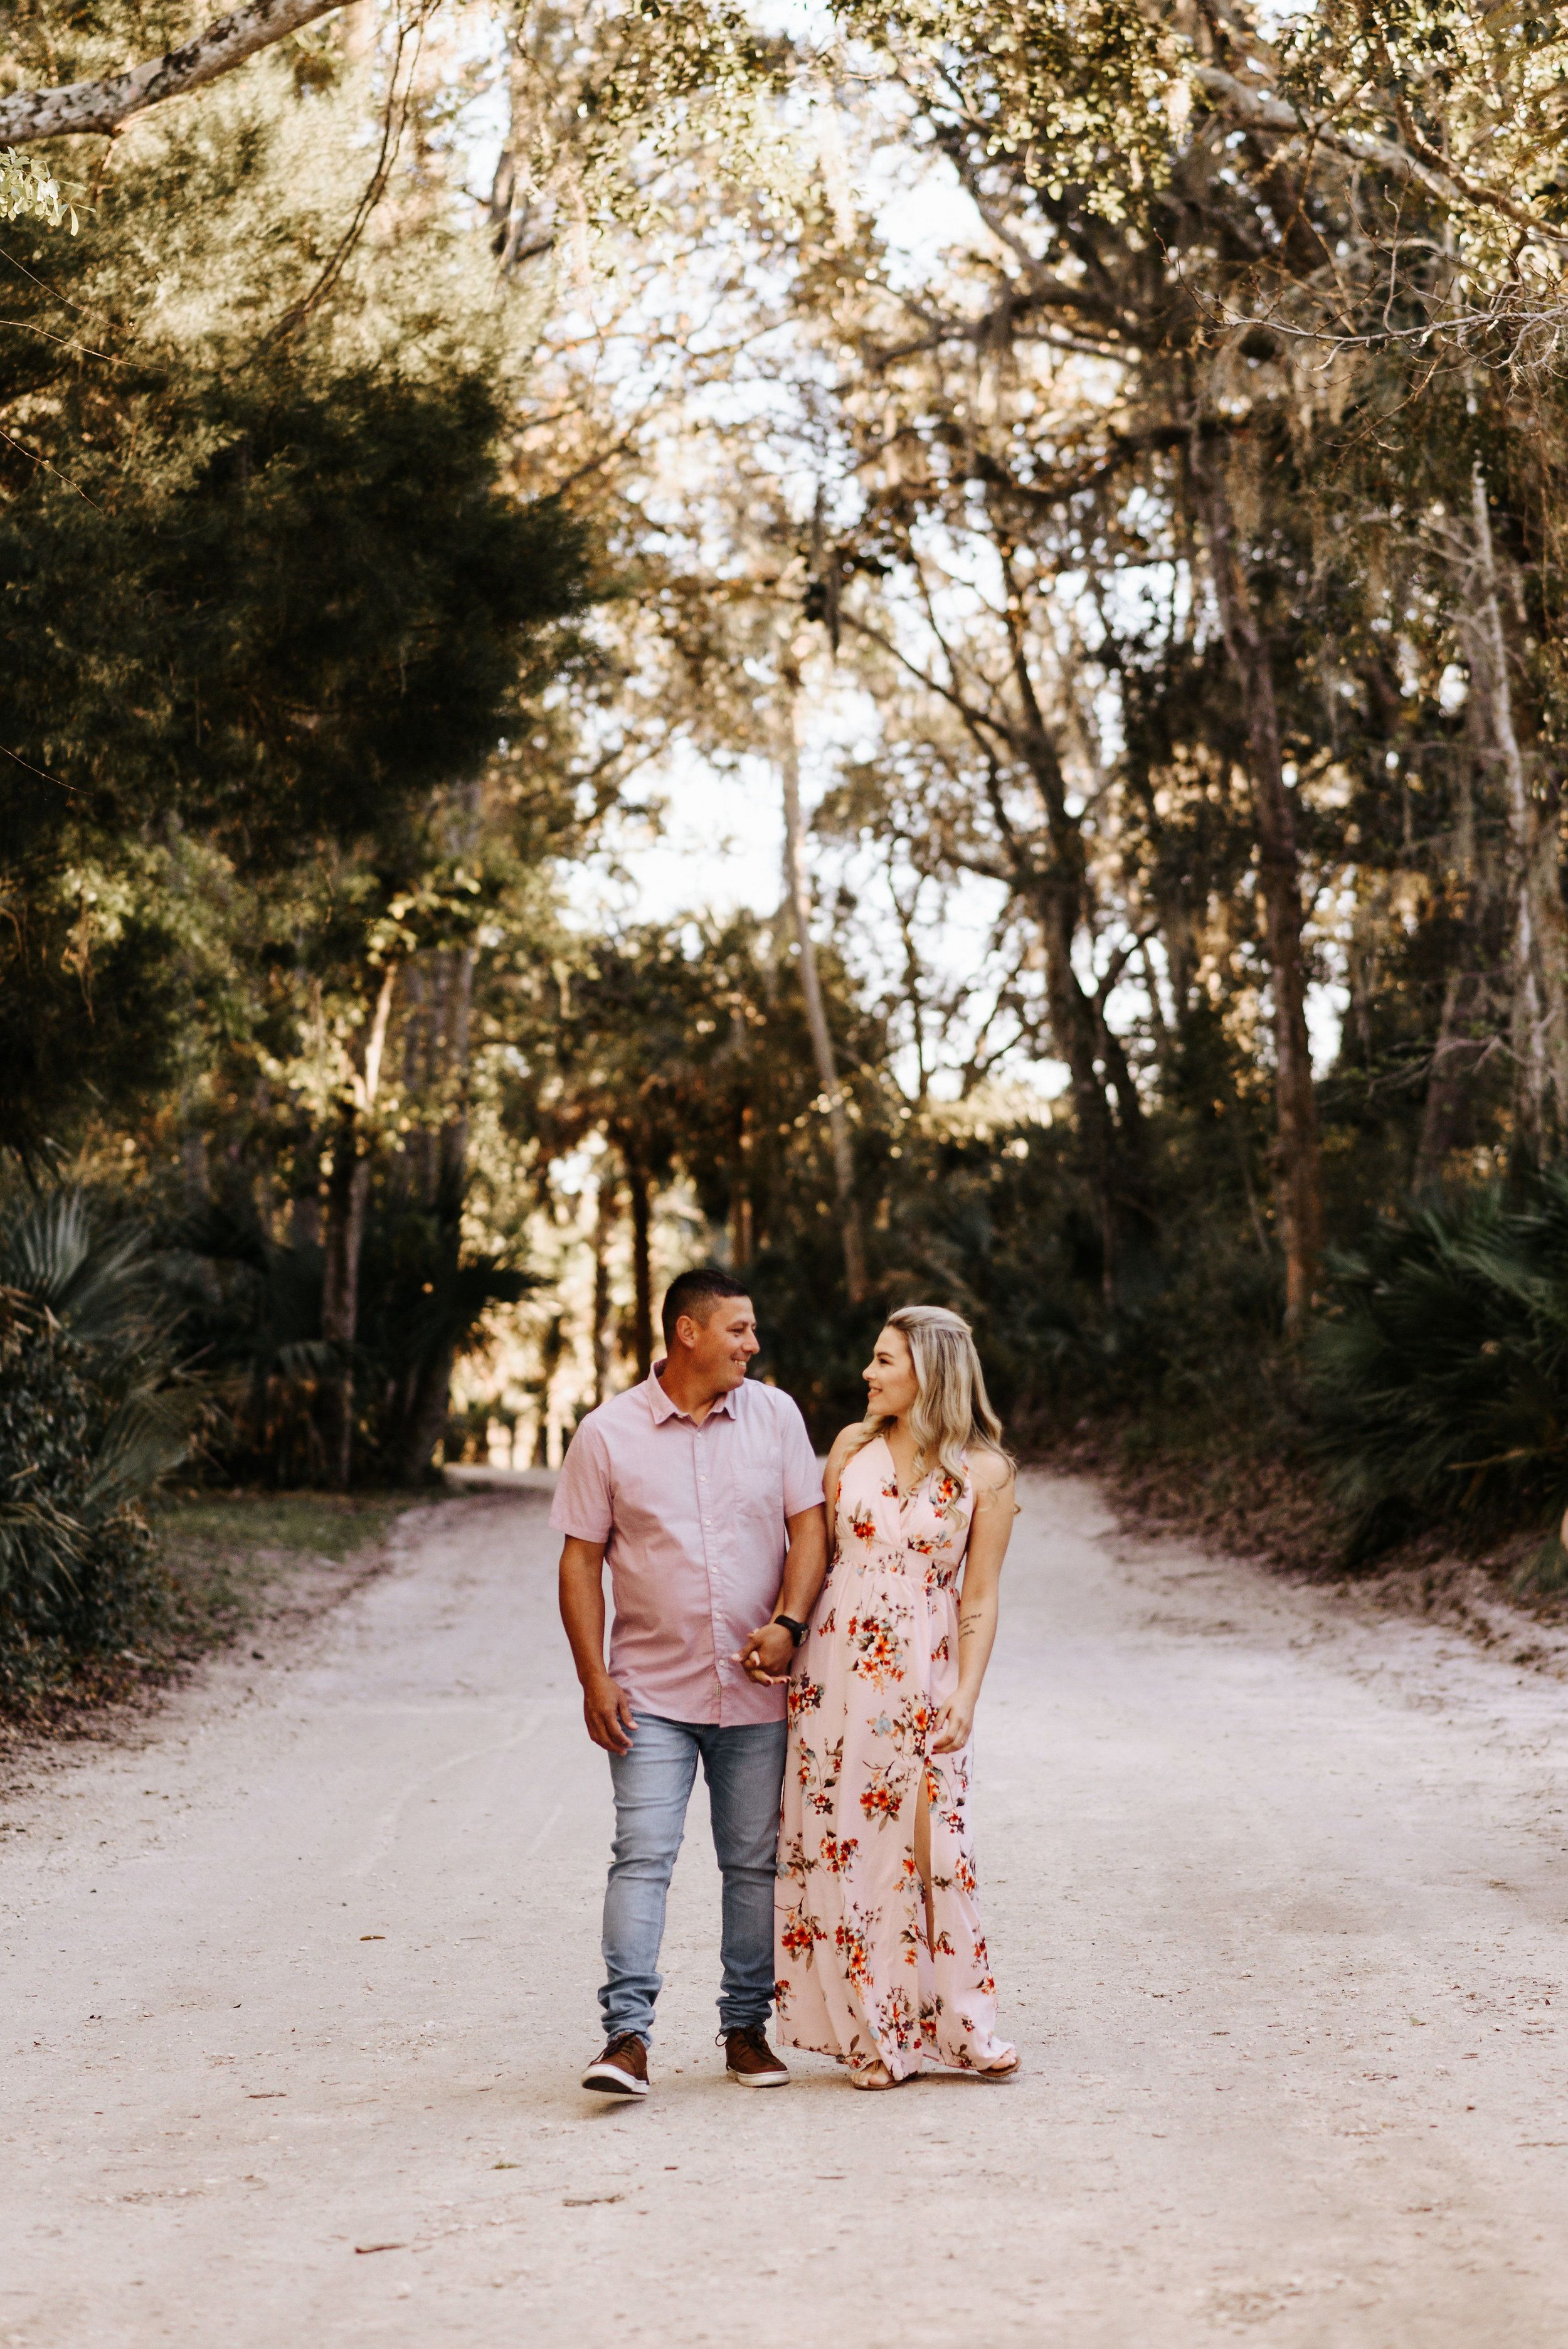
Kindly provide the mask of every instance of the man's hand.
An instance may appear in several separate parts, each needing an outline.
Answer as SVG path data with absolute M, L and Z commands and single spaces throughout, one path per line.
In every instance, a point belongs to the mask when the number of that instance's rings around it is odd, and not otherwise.
M 759 1685 L 777 1685 L 788 1680 L 789 1664 L 794 1653 L 794 1636 L 781 1625 L 772 1622 L 758 1628 L 749 1635 L 733 1660 L 740 1662 L 751 1681 Z
M 619 1686 L 606 1672 L 584 1684 L 583 1711 L 588 1733 L 593 1742 L 609 1753 L 622 1754 L 631 1751 L 631 1732 L 636 1727 L 629 1699 Z

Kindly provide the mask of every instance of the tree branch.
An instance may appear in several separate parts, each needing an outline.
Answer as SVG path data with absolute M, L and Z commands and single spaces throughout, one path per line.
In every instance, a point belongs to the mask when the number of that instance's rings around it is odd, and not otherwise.
M 0 100 L 0 144 L 20 145 L 69 134 L 112 133 L 152 106 L 217 78 L 264 47 L 270 46 L 342 5 L 342 0 L 252 0 L 252 5 L 216 21 L 184 46 L 105 79 L 18 92 Z
M 1398 116 L 1411 145 L 1403 147 L 1367 133 L 1340 129 L 1323 119 L 1308 120 L 1292 105 L 1216 67 L 1202 65 L 1192 67 L 1194 77 L 1218 103 L 1262 130 L 1306 136 L 1352 162 L 1379 166 L 1395 177 L 1418 184 L 1448 206 L 1458 199 L 1491 208 L 1542 242 L 1561 245 L 1568 243 L 1568 234 L 1510 197 L 1455 170 L 1441 155 L 1414 136 L 1402 108 Z

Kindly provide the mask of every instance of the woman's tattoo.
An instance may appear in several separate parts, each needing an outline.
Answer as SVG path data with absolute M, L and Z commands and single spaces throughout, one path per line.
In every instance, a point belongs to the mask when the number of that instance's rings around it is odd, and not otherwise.
M 980 1613 L 976 1611 L 959 1617 L 959 1636 L 961 1640 L 972 1634 L 978 1627 L 982 1619 Z

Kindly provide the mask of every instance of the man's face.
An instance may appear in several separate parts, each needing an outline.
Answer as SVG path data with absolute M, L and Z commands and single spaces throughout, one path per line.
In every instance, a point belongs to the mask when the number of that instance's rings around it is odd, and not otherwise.
M 676 1322 L 676 1338 L 693 1375 L 715 1393 L 729 1391 L 744 1381 L 748 1364 L 759 1350 L 755 1314 L 749 1299 L 729 1298 L 709 1301 L 706 1318 L 700 1321 L 694 1316 L 682 1315 Z

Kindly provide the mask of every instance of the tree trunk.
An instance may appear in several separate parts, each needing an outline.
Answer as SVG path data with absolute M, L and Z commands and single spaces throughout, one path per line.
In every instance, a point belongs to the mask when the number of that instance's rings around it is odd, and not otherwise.
M 328 1404 L 327 1460 L 329 1478 L 342 1489 L 349 1485 L 353 1464 L 354 1378 L 352 1353 L 356 1338 L 359 1271 L 371 1171 L 369 1158 L 361 1152 L 360 1118 L 373 1108 L 377 1094 L 398 967 L 390 964 L 382 973 L 366 1037 L 363 1066 L 356 1078 L 354 1101 L 343 1110 L 333 1143 L 333 1167 L 327 1181 L 324 1228 L 323 1337 L 338 1350 L 340 1368 Z
M 601 1172 L 597 1192 L 593 1241 L 593 1282 L 591 1338 L 593 1370 L 593 1403 L 595 1408 L 606 1399 L 612 1356 L 612 1345 L 609 1326 L 610 1311 L 609 1241 L 618 1216 L 616 1186 L 606 1169 Z
M 435 1028 L 438 1014 L 434 973 L 422 957 L 410 961 L 404 981 L 403 1084 L 411 1102 L 426 1102 L 434 1085 L 436 1073 Z M 434 1206 L 437 1190 L 438 1138 L 433 1125 L 423 1120 L 412 1124 L 404 1141 L 402 1155 L 407 1195 L 423 1208 Z
M 1472 475 L 1473 564 L 1463 630 L 1474 688 L 1484 701 L 1489 759 L 1501 781 L 1507 826 L 1511 932 L 1509 948 L 1514 1070 L 1515 1155 L 1525 1166 L 1539 1166 L 1560 1148 L 1568 1125 L 1568 916 L 1561 890 L 1558 811 L 1542 809 L 1532 797 L 1515 720 L 1512 688 L 1484 475 L 1478 462 Z
M 296 1144 L 294 1156 L 294 1176 L 291 1187 L 289 1218 L 289 1247 L 298 1250 L 314 1250 L 321 1245 L 320 1174 L 320 1142 L 315 1131 L 305 1129 Z
M 624 1154 L 632 1209 L 634 1292 L 634 1344 L 639 1378 L 646 1379 L 652 1367 L 654 1344 L 652 1303 L 650 1182 L 645 1169 L 639 1164 L 633 1151 L 625 1150 Z
M 451 1111 L 439 1131 L 426 1127 L 418 1160 L 421 1204 L 435 1210 L 438 1231 L 449 1237 L 454 1268 L 460 1255 L 460 1221 L 466 1189 L 466 1154 L 469 1128 L 467 1093 L 475 952 L 470 947 L 442 951 L 428 981 L 420 990 L 426 1086 L 440 1085 Z M 449 1417 L 454 1345 L 449 1339 L 438 1340 L 418 1365 L 411 1380 L 397 1444 L 397 1475 L 404 1485 L 416 1485 L 424 1481 Z
M 754 1252 L 753 1206 L 750 1184 L 752 1139 L 752 1109 L 748 1103 L 741 1108 L 737 1136 L 737 1152 L 731 1180 L 730 1214 L 730 1268 L 737 1276 L 749 1265 Z
M 350 1111 L 343 1116 L 334 1138 L 332 1172 L 327 1179 L 324 1226 L 324 1276 L 321 1336 L 339 1350 L 339 1368 L 328 1395 L 326 1442 L 328 1476 L 336 1486 L 347 1488 L 352 1472 L 354 1389 L 352 1353 L 357 1329 L 358 1273 L 370 1175 L 369 1161 L 358 1153 L 356 1115 Z
M 1045 963 L 1047 1000 L 1052 1038 L 1068 1066 L 1076 1127 L 1089 1158 L 1090 1178 L 1099 1206 L 1102 1256 L 1101 1286 L 1107 1304 L 1113 1302 L 1121 1252 L 1119 1154 L 1116 1123 L 1096 1054 L 1097 1018 L 1072 965 L 1071 951 L 1078 917 L 1078 892 L 1047 874 L 1038 879 L 1035 893 Z
M 1247 716 L 1250 767 L 1267 952 L 1272 973 L 1273 1028 L 1276 1069 L 1276 1203 L 1286 1271 L 1285 1332 L 1293 1340 L 1303 1334 L 1315 1286 L 1322 1232 L 1320 1160 L 1317 1119 L 1306 1019 L 1301 880 L 1293 798 L 1284 779 L 1272 659 L 1240 565 L 1228 493 L 1215 458 L 1200 473 L 1209 531 L 1211 564 L 1222 634 Z
M 452 1100 L 452 1111 L 440 1134 L 439 1181 L 442 1196 L 459 1205 L 466 1192 L 466 1154 L 469 1133 L 468 1093 L 473 988 L 476 956 L 474 948 L 467 947 L 449 951 L 443 1015 L 444 1040 L 443 1073 Z
M 454 1347 L 449 1339 L 437 1343 L 422 1361 L 416 1375 L 405 1425 L 405 1436 L 398 1465 L 399 1483 L 414 1487 L 423 1482 L 433 1458 L 434 1450 L 445 1429 L 449 1411 L 449 1392 Z
M 847 1297 L 851 1307 L 863 1303 L 868 1288 L 862 1231 L 855 1190 L 853 1154 L 834 1050 L 825 1011 L 810 926 L 810 893 L 805 861 L 799 792 L 797 720 L 798 671 L 785 669 L 787 698 L 780 761 L 786 827 L 786 885 L 800 959 L 800 976 L 818 1077 L 827 1102 L 836 1193 L 842 1235 Z
M 1078 930 L 1092 915 L 1082 821 L 1069 811 L 1068 786 L 1057 746 L 1038 696 L 1022 629 L 1010 623 L 1010 663 L 1021 716 L 1010 746 L 1031 777 L 1047 825 L 1050 858 L 1042 864 L 1034 846 L 1019 836 L 1009 817 L 995 765 L 989 767 L 987 787 L 992 813 L 1009 856 L 1018 890 L 1035 908 L 1044 957 L 1049 1026 L 1056 1049 L 1068 1068 L 1076 1128 L 1087 1154 L 1100 1221 L 1102 1290 L 1108 1305 L 1115 1300 L 1126 1226 L 1134 1211 L 1147 1216 L 1150 1189 L 1142 1110 L 1120 1042 L 1110 1035 L 1100 1002 L 1086 989 L 1073 963 Z
M 1451 970 L 1447 980 L 1439 1035 L 1429 1076 L 1421 1126 L 1412 1175 L 1412 1190 L 1418 1195 L 1433 1190 L 1440 1181 L 1444 1162 L 1461 1136 L 1469 1098 L 1469 1081 L 1482 1047 L 1469 1034 L 1482 991 L 1482 983 L 1473 971 Z

